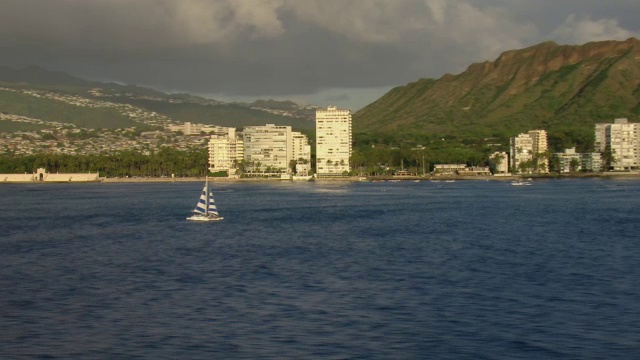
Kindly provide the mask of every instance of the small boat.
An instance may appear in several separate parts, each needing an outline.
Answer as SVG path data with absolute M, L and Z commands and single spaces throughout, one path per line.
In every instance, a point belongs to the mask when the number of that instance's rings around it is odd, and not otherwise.
M 291 178 L 291 180 L 296 181 L 310 181 L 314 180 L 313 175 L 293 175 Z
M 512 180 L 511 185 L 516 186 L 527 186 L 531 185 L 531 182 L 520 180 L 516 180 L 518 181 L 513 181 Z
M 196 206 L 193 212 L 195 214 L 185 219 L 195 221 L 218 221 L 223 220 L 223 217 L 219 215 L 214 199 L 213 194 L 208 184 L 208 178 L 206 178 L 205 185 L 201 193 L 200 197 Z

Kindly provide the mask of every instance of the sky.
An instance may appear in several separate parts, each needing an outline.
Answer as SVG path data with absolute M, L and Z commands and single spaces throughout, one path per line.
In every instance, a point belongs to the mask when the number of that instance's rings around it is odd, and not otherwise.
M 294 0 L 0 0 L 0 64 L 16 67 L 35 65 L 89 79 L 139 85 L 167 92 L 189 93 L 223 101 L 251 101 L 257 99 L 291 100 L 303 104 L 323 106 L 333 105 L 355 111 L 374 101 L 391 89 L 424 78 L 439 78 L 448 73 L 462 73 L 471 63 L 495 60 L 503 51 L 522 48 L 551 40 L 559 44 L 581 44 L 592 41 L 640 38 L 640 0 Z

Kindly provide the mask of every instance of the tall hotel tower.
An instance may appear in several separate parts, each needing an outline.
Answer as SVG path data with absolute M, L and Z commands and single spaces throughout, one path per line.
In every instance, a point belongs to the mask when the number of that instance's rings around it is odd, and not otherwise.
M 330 106 L 325 110 L 316 110 L 316 174 L 319 176 L 339 176 L 350 170 L 350 158 L 352 150 L 352 132 L 351 115 L 350 110 L 346 110 L 338 109 L 334 106 Z

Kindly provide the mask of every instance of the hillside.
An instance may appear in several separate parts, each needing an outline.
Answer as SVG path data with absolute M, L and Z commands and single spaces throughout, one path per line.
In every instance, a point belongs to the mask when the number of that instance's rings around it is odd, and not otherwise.
M 465 72 L 455 75 L 448 74 L 438 79 L 423 79 L 393 89 L 376 101 L 354 114 L 354 132 L 370 134 L 392 133 L 400 137 L 415 137 L 421 134 L 428 138 L 451 137 L 466 139 L 496 138 L 501 140 L 530 129 L 543 128 L 549 132 L 551 145 L 556 147 L 577 145 L 586 149 L 592 141 L 593 125 L 598 122 L 610 121 L 618 117 L 626 117 L 633 121 L 640 119 L 640 40 L 632 38 L 625 41 L 610 41 L 589 43 L 579 46 L 558 45 L 552 42 L 547 42 L 523 49 L 504 52 L 495 61 L 472 64 Z
M 265 101 L 258 102 L 259 106 L 252 104 L 231 104 L 187 94 L 168 94 L 152 89 L 137 86 L 89 81 L 64 73 L 51 71 L 34 66 L 17 69 L 0 66 L 0 112 L 50 122 L 68 123 L 87 128 L 120 128 L 140 125 L 138 119 L 127 117 L 130 112 L 156 113 L 174 122 L 186 122 L 210 124 L 233 127 L 271 123 L 282 125 L 289 125 L 299 130 L 313 129 L 315 125 L 313 121 L 314 111 L 289 102 Z M 4 131 L 24 129 L 24 124 L 3 124 L 0 129 Z

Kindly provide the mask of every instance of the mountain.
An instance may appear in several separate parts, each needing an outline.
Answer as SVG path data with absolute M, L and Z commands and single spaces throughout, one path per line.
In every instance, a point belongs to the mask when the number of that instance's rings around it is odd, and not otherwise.
M 44 85 L 74 86 L 89 87 L 94 86 L 97 84 L 62 72 L 52 71 L 36 66 L 31 65 L 26 67 L 16 69 L 11 67 L 4 66 L 0 66 L 0 82 L 13 83 L 35 84 Z
M 523 49 L 503 52 L 495 61 L 472 64 L 466 71 L 456 75 L 447 74 L 439 79 L 423 79 L 393 89 L 379 99 L 354 114 L 354 133 L 394 133 L 401 137 L 422 134 L 429 138 L 450 137 L 473 139 L 492 137 L 503 139 L 531 129 L 546 129 L 550 136 L 550 142 L 558 147 L 580 145 L 587 147 L 593 136 L 593 125 L 598 122 L 611 122 L 614 118 L 627 117 L 632 121 L 640 118 L 640 40 L 633 38 L 623 41 L 593 42 L 578 46 L 563 45 L 547 42 Z
M 127 118 L 126 113 L 132 112 L 126 109 L 119 111 L 125 105 L 164 116 L 174 121 L 210 124 L 233 127 L 271 123 L 278 125 L 289 125 L 298 130 L 312 130 L 315 126 L 313 109 L 290 102 L 260 101 L 253 104 L 227 103 L 188 94 L 170 94 L 140 86 L 90 81 L 61 72 L 52 71 L 35 66 L 30 66 L 18 69 L 0 66 L 0 113 L 49 121 L 69 123 L 88 128 L 114 128 L 136 126 L 136 120 Z M 78 107 L 79 102 L 83 104 L 82 108 Z M 111 102 L 112 106 L 104 105 Z

